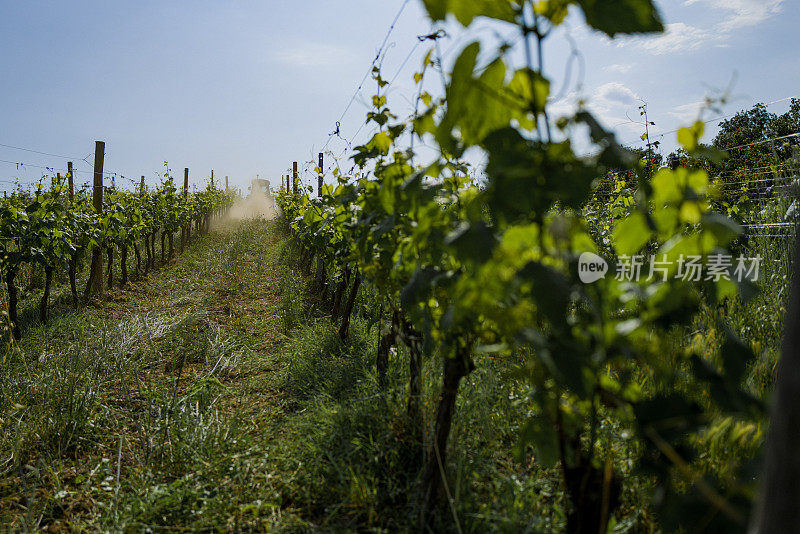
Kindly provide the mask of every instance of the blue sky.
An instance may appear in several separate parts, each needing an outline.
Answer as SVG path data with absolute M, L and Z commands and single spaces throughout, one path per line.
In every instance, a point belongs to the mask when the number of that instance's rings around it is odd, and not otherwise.
M 166 159 L 177 177 L 189 166 L 192 181 L 204 180 L 214 168 L 216 177 L 230 176 L 232 184 L 245 187 L 257 174 L 276 184 L 293 160 L 310 161 L 325 143 L 405 0 L 369 0 L 285 2 L 243 1 L 42 1 L 4 2 L 0 8 L 0 68 L 4 74 L 0 87 L 0 143 L 54 155 L 47 155 L 0 146 L 0 160 L 25 163 L 24 167 L 0 162 L 0 189 L 10 189 L 15 178 L 27 184 L 38 179 L 47 167 L 64 171 L 67 156 L 76 162 L 79 183 L 89 180 L 95 139 L 106 141 L 106 169 L 136 180 L 142 175 L 153 185 Z M 587 99 L 592 110 L 626 142 L 637 141 L 642 127 L 633 123 L 640 98 L 647 101 L 657 135 L 695 119 L 706 96 L 731 87 L 731 99 L 722 114 L 800 94 L 800 57 L 797 53 L 796 23 L 800 20 L 800 5 L 788 0 L 665 0 L 658 2 L 669 29 L 664 36 L 627 38 L 612 42 L 582 27 L 579 15 L 573 14 L 546 46 L 546 70 L 562 98 L 552 102 L 554 112 L 567 113 L 579 98 Z M 429 43 L 418 44 L 416 36 L 432 31 L 418 0 L 409 0 L 390 36 L 383 64 L 385 78 L 396 78 L 390 89 L 390 103 L 398 116 L 410 113 L 414 91 L 412 78 Z M 467 35 L 454 21 L 445 25 L 448 35 L 440 44 L 446 63 L 453 60 L 462 46 L 476 37 L 488 43 L 509 32 L 509 27 L 482 22 Z M 349 139 L 361 125 L 375 86 L 368 81 L 341 123 L 341 135 Z M 574 77 L 564 85 L 564 69 L 569 53 L 567 34 L 574 40 L 587 66 L 581 83 Z M 346 143 L 334 138 L 327 148 L 347 158 Z M 674 132 L 663 135 L 665 149 L 674 146 Z M 371 130 L 364 127 L 354 142 L 365 142 Z M 771 105 L 771 111 L 785 112 L 788 101 Z M 434 94 L 441 84 L 428 81 Z

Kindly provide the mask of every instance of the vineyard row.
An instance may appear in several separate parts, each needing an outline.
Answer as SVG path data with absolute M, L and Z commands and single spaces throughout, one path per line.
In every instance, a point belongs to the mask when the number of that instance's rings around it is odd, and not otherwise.
M 18 301 L 17 277 L 24 267 L 40 266 L 45 273 L 44 288 L 39 307 L 40 321 L 47 322 L 50 291 L 54 273 L 62 269 L 68 275 L 73 304 L 76 308 L 81 300 L 77 286 L 78 268 L 87 260 L 89 268 L 88 280 L 82 298 L 102 297 L 104 285 L 103 256 L 105 252 L 107 288 L 112 288 L 115 253 L 119 252 L 119 263 L 123 286 L 128 280 L 128 256 L 131 249 L 135 256 L 137 274 L 155 268 L 157 262 L 156 241 L 161 240 L 161 262 L 175 254 L 174 237 L 179 232 L 181 252 L 194 232 L 207 233 L 211 217 L 227 209 L 233 202 L 232 194 L 215 186 L 212 179 L 202 191 L 189 192 L 188 169 L 184 170 L 183 190 L 179 191 L 169 169 L 165 168 L 160 187 L 147 191 L 143 184 L 135 193 L 117 189 L 112 181 L 110 186 L 103 185 L 104 142 L 96 142 L 93 188 L 74 189 L 72 173 L 68 171 L 66 177 L 56 176 L 48 187 L 40 183 L 31 190 L 20 189 L 0 200 L 0 271 L 7 289 L 7 327 L 16 341 L 22 337 L 17 311 Z

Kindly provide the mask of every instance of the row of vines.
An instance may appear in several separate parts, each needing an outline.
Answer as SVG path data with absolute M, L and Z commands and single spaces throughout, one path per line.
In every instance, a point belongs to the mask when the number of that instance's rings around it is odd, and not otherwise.
M 13 338 L 19 340 L 22 334 L 18 316 L 18 290 L 16 281 L 22 271 L 40 268 L 44 273 L 44 286 L 39 308 L 39 319 L 47 322 L 50 292 L 54 274 L 63 271 L 68 277 L 74 307 L 78 307 L 81 300 L 77 285 L 79 268 L 94 256 L 106 255 L 106 281 L 109 289 L 113 286 L 114 260 L 118 251 L 122 286 L 128 283 L 128 259 L 131 249 L 135 256 L 135 273 L 146 273 L 158 264 L 156 242 L 161 241 L 160 262 L 174 255 L 173 236 L 180 231 L 181 250 L 190 237 L 193 225 L 198 233 L 207 231 L 211 216 L 229 206 L 233 200 L 230 194 L 209 184 L 204 190 L 191 192 L 178 190 L 167 168 L 159 188 L 132 192 L 118 189 L 113 182 L 103 190 L 102 210 L 96 212 L 93 202 L 93 190 L 85 188 L 73 192 L 67 185 L 70 176 L 52 178 L 48 188 L 41 181 L 31 191 L 21 188 L 0 200 L 0 269 L 7 291 L 6 328 L 10 328 Z M 91 269 L 82 298 L 89 298 L 100 279 L 94 280 L 96 269 Z
M 379 130 L 369 142 L 355 149 L 353 176 L 334 171 L 336 184 L 323 186 L 318 197 L 304 191 L 281 191 L 278 200 L 309 271 L 316 261 L 318 289 L 331 307 L 345 338 L 358 287 L 368 284 L 383 304 L 382 335 L 375 364 L 381 387 L 388 388 L 386 371 L 392 345 L 405 344 L 409 374 L 407 414 L 420 446 L 420 506 L 423 522 L 446 498 L 448 437 L 458 404 L 459 384 L 487 357 L 522 360 L 513 378 L 527 385 L 531 414 L 520 426 L 519 456 L 559 469 L 570 508 L 565 522 L 568 532 L 605 533 L 619 506 L 626 475 L 633 472 L 652 479 L 653 501 L 667 530 L 745 530 L 755 496 L 755 479 L 742 471 L 748 457 L 723 472 L 698 468 L 698 445 L 711 427 L 723 420 L 739 430 L 764 417 L 764 403 L 745 387 L 745 374 L 755 355 L 749 343 L 739 338 L 719 314 L 720 347 L 709 353 L 681 343 L 701 308 L 719 309 L 755 293 L 755 284 L 732 276 L 692 279 L 676 276 L 683 257 L 696 256 L 707 266 L 715 255 L 730 254 L 743 229 L 719 209 L 708 173 L 700 165 L 653 170 L 627 150 L 585 108 L 556 121 L 547 113 L 551 85 L 543 69 L 544 44 L 571 8 L 579 8 L 591 28 L 609 35 L 657 32 L 664 28 L 651 0 L 458 1 L 422 0 L 433 22 L 451 15 L 467 28 L 481 16 L 518 30 L 525 52 L 525 66 L 514 69 L 509 45 L 487 50 L 478 41 L 465 46 L 444 79 L 444 97 L 436 99 L 422 89 L 425 78 L 442 67 L 434 45 L 414 79 L 419 86 L 414 117 L 400 121 L 389 109 L 379 68 L 372 73 L 379 87 L 367 120 Z M 601 176 L 634 176 L 631 191 L 599 228 L 586 212 Z M 433 428 L 425 441 L 420 414 L 421 368 L 426 357 L 441 361 L 441 389 Z M 668 267 L 663 278 L 620 279 L 612 275 L 620 259 L 640 254 L 661 258 Z M 694 161 L 725 156 L 701 144 L 702 122 L 679 131 L 678 140 Z M 579 257 L 588 252 L 605 257 L 612 274 L 584 284 L 579 277 Z M 478 184 L 469 177 L 463 155 L 476 147 L 487 154 L 486 179 Z M 623 474 L 613 444 L 622 435 L 634 437 L 635 467 Z M 591 159 L 577 155 L 569 138 L 588 131 L 597 153 Z M 408 139 L 437 150 L 435 160 L 421 164 Z

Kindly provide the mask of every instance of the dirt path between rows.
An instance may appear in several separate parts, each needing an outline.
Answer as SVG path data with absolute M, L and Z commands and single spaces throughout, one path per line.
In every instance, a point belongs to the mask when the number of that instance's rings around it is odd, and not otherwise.
M 15 530 L 103 530 L 110 527 L 146 528 L 178 523 L 190 531 L 200 518 L 192 517 L 191 501 L 208 499 L 212 489 L 231 485 L 231 495 L 220 496 L 220 514 L 226 506 L 236 511 L 225 521 L 244 522 L 235 496 L 250 500 L 249 493 L 263 490 L 250 475 L 232 472 L 259 452 L 283 413 L 277 386 L 276 352 L 284 341 L 279 306 L 281 277 L 277 231 L 266 221 L 217 225 L 214 232 L 197 240 L 179 257 L 126 288 L 111 291 L 99 306 L 89 306 L 77 312 L 56 309 L 49 325 L 28 329 L 17 356 L 24 379 L 4 379 L 3 390 L 13 405 L 4 407 L 3 430 L 11 430 L 7 420 L 16 419 L 16 432 L 1 442 L 5 471 L 0 479 L 0 523 Z M 178 504 L 170 500 L 181 492 Z

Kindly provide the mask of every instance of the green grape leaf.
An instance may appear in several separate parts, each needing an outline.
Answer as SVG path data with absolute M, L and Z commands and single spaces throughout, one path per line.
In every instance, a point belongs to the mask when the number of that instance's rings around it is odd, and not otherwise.
M 711 232 L 714 236 L 718 245 L 722 246 L 726 245 L 743 233 L 743 228 L 737 223 L 729 217 L 716 213 L 703 214 L 701 221 L 702 225 L 702 229 Z
M 705 130 L 705 124 L 701 121 L 697 121 L 690 127 L 684 127 L 679 129 L 677 133 L 677 139 L 679 144 L 682 145 L 687 152 L 692 153 L 698 150 L 699 142 L 703 135 Z
M 612 37 L 619 33 L 627 34 L 661 32 L 664 28 L 660 15 L 652 0 L 577 0 L 577 3 L 583 10 L 587 24 L 593 28 L 603 32 Z
M 551 267 L 533 261 L 526 264 L 517 274 L 518 278 L 531 282 L 532 286 L 531 293 L 541 313 L 557 328 L 563 328 L 567 326 L 567 314 L 569 307 L 571 291 L 567 278 L 561 273 Z
M 447 109 L 437 131 L 437 140 L 446 150 L 455 151 L 452 134 L 453 129 L 457 127 L 464 145 L 471 146 L 480 143 L 490 132 L 504 127 L 509 124 L 516 106 L 513 100 L 508 96 L 505 85 L 506 69 L 505 63 L 499 58 L 488 65 L 478 78 L 473 78 L 480 47 L 479 43 L 472 43 L 463 50 L 454 65 L 450 83 L 447 89 Z
M 483 221 L 471 222 L 463 221 L 457 228 L 446 237 L 445 242 L 446 245 L 454 248 L 457 256 L 460 260 L 477 263 L 484 263 L 490 259 L 498 241 L 490 227 Z
M 486 169 L 489 180 L 484 194 L 490 210 L 498 222 L 506 222 L 537 219 L 543 217 L 548 208 L 558 201 L 567 207 L 577 208 L 589 195 L 591 182 L 597 176 L 593 167 L 575 156 L 568 141 L 546 145 L 536 141 L 529 141 L 513 128 L 503 128 L 492 133 L 485 139 L 483 146 L 490 156 Z
M 507 0 L 422 0 L 430 18 L 434 21 L 444 21 L 448 13 L 453 14 L 458 21 L 464 26 L 469 26 L 476 17 L 486 17 L 508 22 L 513 22 L 518 9 L 517 3 Z

